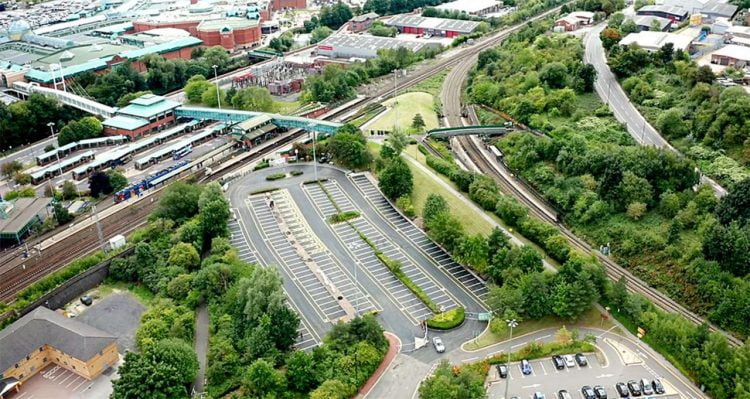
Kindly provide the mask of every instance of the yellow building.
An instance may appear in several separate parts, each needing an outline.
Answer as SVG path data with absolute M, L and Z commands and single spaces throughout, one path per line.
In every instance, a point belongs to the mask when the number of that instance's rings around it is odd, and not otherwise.
M 63 316 L 44 307 L 39 307 L 0 331 L 0 369 L 3 381 L 17 381 L 22 383 L 51 363 L 69 370 L 89 380 L 96 378 L 105 370 L 116 364 L 119 358 L 116 342 L 116 337 L 91 326 Z

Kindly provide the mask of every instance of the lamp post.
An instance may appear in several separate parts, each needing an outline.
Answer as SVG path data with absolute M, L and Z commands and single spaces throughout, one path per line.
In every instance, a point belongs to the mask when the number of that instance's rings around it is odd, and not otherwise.
M 220 89 L 219 85 L 217 69 L 218 69 L 218 65 L 212 65 L 213 70 L 214 68 L 215 76 L 215 80 L 217 95 L 217 100 L 218 108 L 221 109 L 220 94 Z
M 59 157 L 59 153 L 56 148 L 55 152 L 58 169 L 60 176 L 62 176 L 63 172 L 61 166 Z M 52 140 L 54 141 L 55 135 L 54 128 L 55 124 L 56 123 L 50 122 L 46 125 L 50 128 Z M 49 179 L 50 188 L 50 192 L 53 197 L 54 195 L 54 189 L 52 185 L 52 179 Z
M 509 366 L 511 355 L 511 347 L 513 332 L 513 328 L 518 327 L 518 322 L 514 319 L 509 320 L 505 320 L 510 329 L 510 333 L 508 353 L 506 365 L 506 369 L 509 370 Z M 509 382 L 510 378 L 506 378 L 506 383 L 505 390 L 504 399 L 507 399 L 509 386 Z
M 315 180 L 317 183 L 318 179 L 317 167 L 316 152 L 316 139 L 315 124 L 311 122 L 308 126 L 310 133 L 311 131 L 313 142 L 313 152 L 314 174 Z
M 394 73 L 394 92 L 393 96 L 394 100 L 394 111 L 395 115 L 394 128 L 398 129 L 399 120 L 398 103 L 396 99 L 397 98 L 397 94 L 398 86 L 397 79 L 398 75 L 401 70 L 395 68 Z

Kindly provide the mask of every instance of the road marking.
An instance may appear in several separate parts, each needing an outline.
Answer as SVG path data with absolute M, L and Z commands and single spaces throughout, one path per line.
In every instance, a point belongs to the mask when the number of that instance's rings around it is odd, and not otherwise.
M 537 384 L 539 383 L 530 385 L 522 386 L 522 389 L 535 388 L 541 386 L 541 384 Z
M 540 362 L 540 365 L 542 368 L 544 375 L 547 375 L 546 369 L 543 364 L 544 363 Z
M 603 378 L 608 378 L 614 376 L 614 374 L 604 374 L 594 377 L 598 379 Z
M 524 342 L 519 344 L 513 345 L 512 344 L 511 348 L 514 348 L 526 345 L 527 343 L 528 342 Z
M 551 334 L 547 334 L 549 335 L 542 336 L 535 339 L 535 341 L 537 341 L 547 338 L 551 336 Z

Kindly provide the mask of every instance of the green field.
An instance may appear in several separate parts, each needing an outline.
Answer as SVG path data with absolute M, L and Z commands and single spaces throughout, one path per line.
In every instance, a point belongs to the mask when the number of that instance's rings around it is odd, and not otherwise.
M 400 95 L 383 103 L 389 109 L 383 113 L 371 124 L 366 126 L 364 130 L 391 130 L 396 124 L 396 114 L 398 114 L 398 127 L 405 130 L 411 127 L 414 116 L 418 113 L 422 115 L 426 125 L 425 129 L 430 130 L 438 127 L 438 117 L 433 107 L 434 101 L 434 97 L 430 94 L 422 92 L 413 92 Z
M 299 101 L 286 102 L 284 101 L 275 101 L 276 112 L 283 115 L 291 115 L 295 111 L 300 108 L 301 104 Z

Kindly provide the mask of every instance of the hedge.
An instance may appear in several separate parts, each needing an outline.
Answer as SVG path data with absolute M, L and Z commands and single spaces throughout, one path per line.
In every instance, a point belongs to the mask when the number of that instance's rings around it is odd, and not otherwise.
M 293 170 L 289 173 L 293 176 L 299 176 L 303 174 L 304 172 L 300 170 Z
M 279 173 L 275 173 L 267 176 L 266 179 L 268 181 L 273 181 L 283 179 L 286 177 L 286 173 L 281 172 Z
M 280 189 L 273 187 L 275 188 L 268 188 L 255 191 L 251 192 L 250 195 L 255 195 L 267 193 L 272 192 L 279 190 Z
M 427 326 L 432 329 L 441 330 L 449 330 L 459 326 L 465 321 L 465 309 L 462 307 L 458 307 L 439 314 L 427 320 Z
M 256 165 L 253 169 L 255 171 L 263 169 L 270 167 L 270 162 L 267 160 L 263 160 L 257 164 Z
M 331 224 L 335 224 L 345 222 L 356 218 L 360 216 L 360 211 L 347 211 L 343 212 L 339 212 L 328 217 L 328 222 Z

